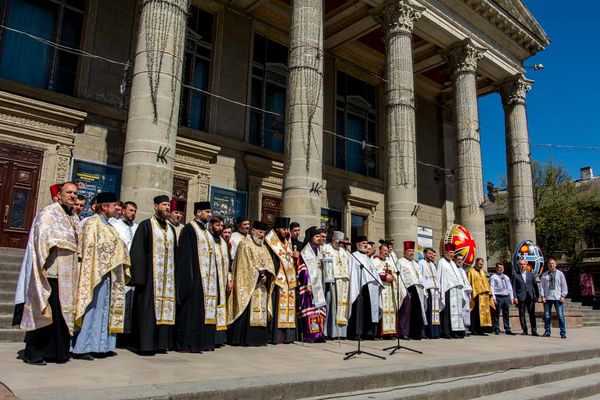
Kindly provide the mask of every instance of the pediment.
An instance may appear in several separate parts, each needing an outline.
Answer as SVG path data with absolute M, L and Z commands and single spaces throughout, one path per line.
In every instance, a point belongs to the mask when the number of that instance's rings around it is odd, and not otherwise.
M 546 33 L 535 18 L 531 12 L 522 0 L 494 0 L 497 4 L 507 12 L 512 17 L 527 28 L 534 35 L 543 42 L 549 43 L 549 38 Z

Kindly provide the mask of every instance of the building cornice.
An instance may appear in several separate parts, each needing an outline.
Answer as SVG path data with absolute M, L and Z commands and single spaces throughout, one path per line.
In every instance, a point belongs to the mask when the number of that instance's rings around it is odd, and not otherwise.
M 466 5 L 485 18 L 499 30 L 509 37 L 532 55 L 542 51 L 550 42 L 548 37 L 534 20 L 531 21 L 539 32 L 537 34 L 530 28 L 515 19 L 504 9 L 494 1 L 490 0 L 462 0 Z

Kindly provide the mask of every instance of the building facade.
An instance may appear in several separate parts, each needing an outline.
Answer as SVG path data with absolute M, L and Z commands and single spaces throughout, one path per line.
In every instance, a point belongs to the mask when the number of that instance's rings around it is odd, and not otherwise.
M 2 246 L 24 247 L 34 213 L 50 201 L 48 185 L 74 178 L 89 197 L 99 190 L 116 190 L 122 199 L 138 202 L 140 219 L 150 215 L 153 196 L 165 193 L 188 199 L 188 216 L 194 201 L 211 199 L 216 210 L 231 218 L 242 213 L 268 222 L 278 215 L 290 216 L 305 226 L 320 224 L 345 231 L 351 237 L 361 234 L 437 244 L 449 224 L 462 223 L 473 233 L 481 255 L 485 258 L 484 200 L 477 97 L 498 91 L 503 99 L 505 120 L 512 233 L 516 242 L 522 238 L 535 239 L 525 95 L 533 83 L 524 77 L 524 60 L 543 49 L 550 41 L 522 1 L 516 0 L 235 0 L 231 1 L 189 0 L 6 0 L 0 14 L 3 28 L 0 32 L 0 138 Z

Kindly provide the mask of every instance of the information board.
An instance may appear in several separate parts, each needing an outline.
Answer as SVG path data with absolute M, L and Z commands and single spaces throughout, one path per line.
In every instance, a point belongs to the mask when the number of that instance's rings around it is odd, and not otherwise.
M 243 191 L 239 191 L 217 187 L 210 185 L 210 195 L 209 197 L 212 208 L 213 215 L 219 215 L 224 218 L 225 224 L 229 224 L 234 227 L 236 218 L 241 216 L 245 216 L 247 211 L 247 193 Z
M 72 181 L 76 183 L 78 187 L 78 194 L 83 195 L 86 199 L 86 206 L 83 212 L 83 218 L 92 215 L 90 205 L 92 198 L 101 192 L 114 192 L 119 199 L 121 180 L 121 168 L 113 166 L 88 162 L 75 159 L 73 167 Z

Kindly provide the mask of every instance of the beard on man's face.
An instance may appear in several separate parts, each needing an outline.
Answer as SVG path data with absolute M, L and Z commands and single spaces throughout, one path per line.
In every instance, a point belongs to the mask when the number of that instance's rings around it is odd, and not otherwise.
M 262 246 L 264 241 L 264 238 L 260 238 L 255 236 L 250 233 L 250 235 L 254 243 L 258 246 Z

